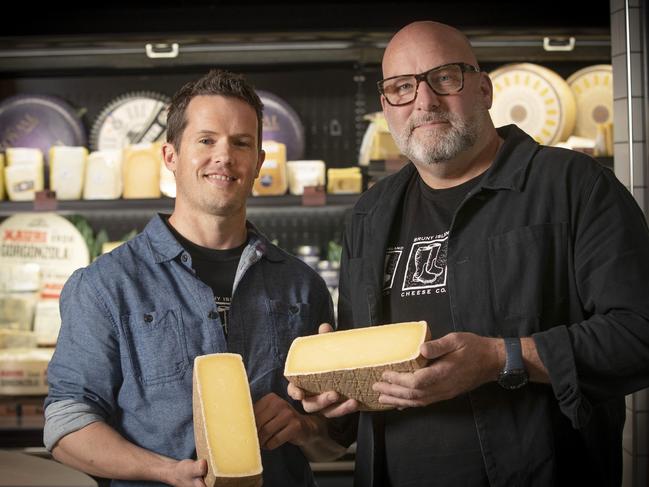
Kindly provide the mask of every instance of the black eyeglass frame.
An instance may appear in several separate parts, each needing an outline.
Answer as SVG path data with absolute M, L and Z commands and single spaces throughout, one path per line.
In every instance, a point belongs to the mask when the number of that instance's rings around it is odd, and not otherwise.
M 473 72 L 478 73 L 482 71 L 475 66 L 465 63 L 458 62 L 454 63 L 449 63 L 432 68 L 424 72 L 417 74 L 406 74 L 398 75 L 383 79 L 377 82 L 378 91 L 385 99 L 390 106 L 405 106 L 415 101 L 418 93 L 419 84 L 424 81 L 435 94 L 439 96 L 447 96 L 461 92 L 464 86 L 464 72 Z M 440 93 L 431 86 L 428 80 L 428 75 L 432 72 L 449 67 L 450 66 L 457 66 L 460 68 L 461 76 L 461 84 L 459 89 L 451 93 Z M 408 77 L 410 76 L 414 77 L 416 81 L 416 85 L 413 99 L 407 102 L 394 104 L 390 102 L 384 91 L 383 85 L 387 81 L 398 78 Z

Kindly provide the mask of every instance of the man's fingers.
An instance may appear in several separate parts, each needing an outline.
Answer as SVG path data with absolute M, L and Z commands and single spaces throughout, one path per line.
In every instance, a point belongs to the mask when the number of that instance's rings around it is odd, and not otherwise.
M 324 409 L 320 413 L 327 418 L 335 418 L 350 414 L 358 411 L 359 405 L 357 401 L 353 399 L 349 399 Z
M 332 326 L 330 324 L 326 323 L 322 323 L 319 327 L 318 332 L 320 334 L 331 332 L 335 331 L 334 330 Z
M 293 399 L 297 401 L 302 401 L 306 396 L 305 392 L 300 388 L 289 382 L 287 389 L 287 392 L 289 396 Z
M 306 397 L 302 400 L 302 404 L 305 412 L 310 413 L 314 413 L 319 412 L 335 403 L 339 400 L 339 395 L 334 391 L 328 391 L 328 392 Z
M 384 382 L 378 382 L 373 384 L 372 389 L 376 392 L 385 395 L 408 400 L 418 400 L 425 396 L 426 392 L 422 390 Z

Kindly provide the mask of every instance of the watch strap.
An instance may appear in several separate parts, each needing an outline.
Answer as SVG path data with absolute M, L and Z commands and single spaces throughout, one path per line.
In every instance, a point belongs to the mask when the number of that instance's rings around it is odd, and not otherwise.
M 509 338 L 504 338 L 505 345 L 505 349 L 506 359 L 504 370 L 509 371 L 509 370 L 524 369 L 524 364 L 522 354 L 522 348 L 521 341 L 519 337 L 513 337 Z

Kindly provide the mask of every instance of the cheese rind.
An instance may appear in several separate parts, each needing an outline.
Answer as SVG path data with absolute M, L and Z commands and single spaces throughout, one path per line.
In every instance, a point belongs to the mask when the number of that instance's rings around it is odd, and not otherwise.
M 383 410 L 392 408 L 378 402 L 379 393 L 372 391 L 372 384 L 380 380 L 382 373 L 387 370 L 402 372 L 411 372 L 426 365 L 427 359 L 420 354 L 420 345 L 431 337 L 426 321 L 400 323 L 348 330 L 296 338 L 289 349 L 285 366 L 284 376 L 293 384 L 311 394 L 317 394 L 332 390 L 358 401 L 360 410 Z
M 241 356 L 237 354 L 221 353 L 196 357 L 194 364 L 193 387 L 193 410 L 195 439 L 198 459 L 205 458 L 208 465 L 208 472 L 204 480 L 208 487 L 257 487 L 262 485 L 262 468 L 259 444 L 251 397 L 246 373 Z

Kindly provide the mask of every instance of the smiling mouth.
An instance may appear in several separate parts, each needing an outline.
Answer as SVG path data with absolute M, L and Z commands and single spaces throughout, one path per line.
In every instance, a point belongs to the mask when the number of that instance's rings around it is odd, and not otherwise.
M 218 174 L 209 174 L 207 175 L 203 176 L 209 180 L 220 181 L 229 182 L 233 182 L 237 180 L 238 178 L 230 176 Z

